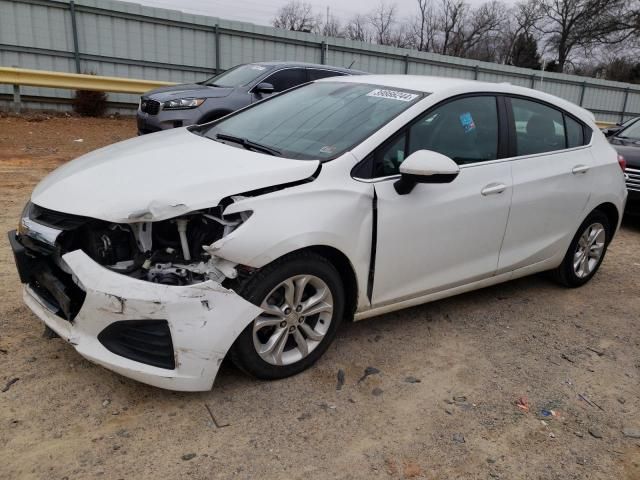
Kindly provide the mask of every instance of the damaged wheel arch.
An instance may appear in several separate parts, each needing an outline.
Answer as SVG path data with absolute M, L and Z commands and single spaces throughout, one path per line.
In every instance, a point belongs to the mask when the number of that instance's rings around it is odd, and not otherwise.
M 255 272 L 267 267 L 274 263 L 282 261 L 288 257 L 293 256 L 307 252 L 315 254 L 325 259 L 332 264 L 339 274 L 343 284 L 345 296 L 345 315 L 350 321 L 357 308 L 359 295 L 358 288 L 358 282 L 355 270 L 351 262 L 346 255 L 335 247 L 324 245 L 312 245 L 310 246 L 291 251 L 259 269 L 238 265 L 240 269 L 245 269 L 246 274 L 235 279 L 224 282 L 226 286 L 246 299 L 248 294 L 243 285 Z
M 262 314 L 247 326 L 238 337 L 229 351 L 230 358 L 240 369 L 258 378 L 265 379 L 283 378 L 299 373 L 315 363 L 326 350 L 336 335 L 344 316 L 346 290 L 340 274 L 334 264 L 311 248 L 292 252 L 257 270 L 240 284 L 237 291 L 241 296 L 263 310 Z

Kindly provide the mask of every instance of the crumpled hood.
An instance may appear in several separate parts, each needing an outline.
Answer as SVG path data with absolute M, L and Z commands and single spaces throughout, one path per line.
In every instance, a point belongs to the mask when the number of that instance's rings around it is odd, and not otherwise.
M 37 185 L 31 197 L 32 203 L 51 210 L 113 222 L 124 223 L 146 220 L 163 220 L 191 211 L 215 206 L 225 197 L 257 189 L 306 179 L 312 176 L 319 166 L 319 161 L 295 160 L 272 156 L 227 145 L 193 134 L 184 127 L 135 138 L 91 152 L 56 169 Z
M 153 99 L 162 102 L 173 99 L 182 98 L 219 98 L 226 97 L 234 91 L 234 88 L 228 87 L 211 87 L 199 84 L 179 84 L 155 89 L 144 94 L 143 97 Z

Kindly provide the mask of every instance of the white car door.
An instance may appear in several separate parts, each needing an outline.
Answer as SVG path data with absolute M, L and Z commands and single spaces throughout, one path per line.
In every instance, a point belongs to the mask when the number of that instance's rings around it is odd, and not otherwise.
M 509 162 L 500 160 L 504 149 L 499 141 L 498 100 L 493 95 L 478 95 L 451 100 L 432 109 L 373 153 L 373 178 L 381 179 L 374 183 L 377 200 L 377 226 L 372 295 L 372 304 L 376 306 L 470 282 L 493 275 L 497 267 L 499 253 L 507 222 L 512 186 Z M 447 184 L 418 184 L 409 194 L 399 195 L 394 188 L 399 165 L 409 154 L 418 150 L 432 150 L 448 156 L 459 164 L 461 171 L 456 179 Z
M 499 271 L 509 271 L 544 261 L 565 250 L 581 221 L 588 201 L 594 177 L 590 170 L 593 158 L 587 145 L 590 139 L 581 123 L 559 110 L 538 102 L 521 98 L 510 98 L 513 114 L 512 131 L 516 138 L 514 157 L 512 161 L 513 193 L 510 217 L 499 261 Z

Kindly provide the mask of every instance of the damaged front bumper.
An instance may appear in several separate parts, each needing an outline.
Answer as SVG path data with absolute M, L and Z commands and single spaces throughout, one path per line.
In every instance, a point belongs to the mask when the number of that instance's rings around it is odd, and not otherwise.
M 212 281 L 186 286 L 173 286 L 153 283 L 132 278 L 104 268 L 80 250 L 65 254 L 62 258 L 72 275 L 74 282 L 87 294 L 77 313 L 72 319 L 63 318 L 30 282 L 24 285 L 24 300 L 28 307 L 48 326 L 69 343 L 85 358 L 129 378 L 165 389 L 187 391 L 203 391 L 211 389 L 221 363 L 235 340 L 243 330 L 262 310 L 233 292 Z M 164 358 L 161 349 L 169 349 Z

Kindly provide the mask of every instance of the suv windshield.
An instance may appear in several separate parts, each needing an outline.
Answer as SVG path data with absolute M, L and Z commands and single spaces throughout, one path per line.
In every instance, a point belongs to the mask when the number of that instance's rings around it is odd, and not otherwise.
M 422 93 L 364 84 L 332 82 L 320 82 L 306 85 L 257 104 L 214 124 L 193 128 L 193 132 L 218 141 L 226 141 L 235 136 L 232 144 L 246 147 L 257 146 L 279 156 L 295 159 L 315 159 L 326 160 L 337 157 L 359 143 L 423 97 Z
M 207 80 L 202 83 L 204 85 L 218 87 L 234 87 L 247 85 L 256 79 L 270 69 L 270 67 L 254 64 L 248 64 L 235 67 Z
M 640 120 L 627 127 L 618 132 L 616 136 L 620 138 L 626 138 L 634 140 L 640 140 Z

